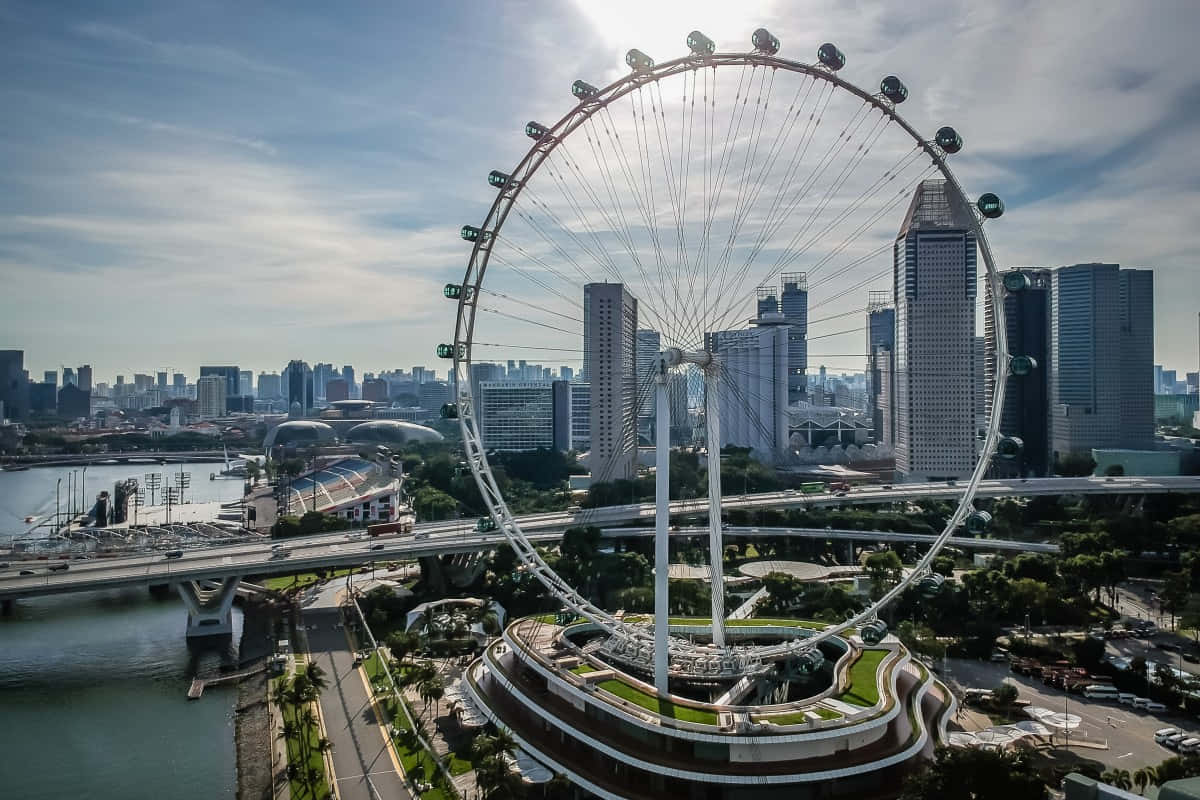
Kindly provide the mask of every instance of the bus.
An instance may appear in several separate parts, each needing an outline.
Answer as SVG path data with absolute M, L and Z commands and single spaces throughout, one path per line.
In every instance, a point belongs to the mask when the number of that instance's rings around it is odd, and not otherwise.
M 801 493 L 806 494 L 820 494 L 826 492 L 825 484 L 822 482 L 807 482 L 801 484 L 799 488 Z
M 1085 698 L 1091 699 L 1112 700 L 1118 700 L 1120 692 L 1112 685 L 1092 684 L 1085 687 L 1083 694 Z

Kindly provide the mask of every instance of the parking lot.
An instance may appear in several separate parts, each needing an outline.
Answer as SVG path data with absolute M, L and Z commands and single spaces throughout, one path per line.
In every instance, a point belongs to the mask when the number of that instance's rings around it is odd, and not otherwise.
M 1082 757 L 1097 760 L 1110 767 L 1133 770 L 1145 765 L 1156 765 L 1176 752 L 1154 742 L 1154 731 L 1171 726 L 1200 736 L 1200 724 L 1194 719 L 1172 714 L 1149 714 L 1118 703 L 1092 700 L 1044 685 L 1040 680 L 1011 673 L 1007 664 L 948 658 L 949 675 L 942 677 L 964 688 L 994 688 L 1004 681 L 1018 687 L 1018 699 L 1054 711 L 1077 715 L 1081 718 L 1080 728 L 1072 733 L 1072 737 L 1091 744 L 1107 744 L 1105 749 L 1072 743 L 1070 750 Z

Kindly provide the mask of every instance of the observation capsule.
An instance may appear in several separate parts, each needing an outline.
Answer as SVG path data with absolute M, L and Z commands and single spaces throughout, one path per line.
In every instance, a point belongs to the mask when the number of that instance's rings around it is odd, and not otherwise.
M 940 592 L 945 582 L 945 576 L 938 573 L 930 573 L 918 582 L 917 587 L 921 594 L 927 598 L 932 597 Z
M 497 527 L 495 521 L 490 517 L 482 517 L 477 521 L 476 528 L 477 532 L 490 532 L 496 530 Z
M 819 649 L 814 649 L 805 652 L 797 657 L 795 664 L 798 671 L 803 674 L 810 674 L 815 672 L 823 665 L 825 658 Z
M 908 95 L 908 91 L 905 85 L 895 75 L 889 75 L 882 80 L 880 86 L 880 90 L 883 95 L 897 105 L 907 99 Z
M 481 238 L 488 239 L 486 232 L 477 227 L 469 225 L 463 225 L 460 231 L 461 238 L 467 241 L 475 242 Z
M 440 416 L 445 419 L 454 419 L 458 418 L 458 408 L 456 404 L 450 403 L 446 403 L 441 406 L 440 412 Z
M 510 175 L 497 170 L 492 170 L 488 176 L 488 184 L 496 188 L 503 188 L 509 181 L 511 176 Z
M 702 56 L 712 55 L 715 51 L 715 42 L 697 30 L 693 30 L 687 37 L 687 45 L 694 54 Z
M 982 535 L 989 528 L 992 521 L 992 516 L 989 512 L 983 511 L 974 511 L 968 515 L 965 521 L 966 530 L 973 535 Z
M 980 196 L 976 204 L 977 208 L 984 217 L 991 219 L 999 218 L 1004 212 L 1005 208 L 1001 199 L 994 193 L 988 192 Z
M 1013 375 L 1023 377 L 1029 374 L 1038 367 L 1038 363 L 1033 357 L 1025 355 L 1013 356 L 1010 362 L 1010 369 Z
M 446 283 L 443 289 L 444 296 L 449 299 L 459 299 L 462 295 L 462 288 L 460 285 L 451 283 Z
M 860 636 L 864 643 L 871 645 L 878 644 L 886 635 L 888 630 L 887 625 L 884 621 L 877 619 L 863 626 L 860 631 Z
M 935 136 L 936 143 L 947 153 L 951 154 L 959 152 L 963 145 L 963 140 L 953 127 L 945 126 L 938 130 Z
M 770 55 L 776 54 L 780 48 L 780 41 L 765 28 L 758 28 L 752 35 L 752 44 L 757 51 Z
M 996 452 L 999 457 L 1005 459 L 1013 459 L 1017 457 L 1023 449 L 1023 440 L 1018 437 L 1014 437 L 1004 436 L 998 442 L 996 448 Z
M 632 49 L 627 52 L 625 60 L 628 66 L 635 72 L 640 72 L 650 70 L 654 65 L 654 61 L 648 56 L 638 49 Z
M 593 97 L 599 93 L 598 88 L 582 80 L 576 80 L 572 85 L 572 92 L 575 97 L 582 100 Z
M 832 71 L 837 71 L 844 67 L 846 61 L 845 56 L 836 46 L 831 43 L 824 43 L 818 50 L 817 56 L 819 61 Z
M 444 359 L 450 359 L 454 357 L 454 348 L 452 344 L 442 343 L 437 345 L 436 351 L 437 357 Z
M 548 135 L 549 129 L 543 125 L 535 121 L 529 121 L 525 127 L 525 134 L 530 138 L 536 141 L 541 141 Z
M 1017 270 L 1013 270 L 1003 274 L 1003 284 L 1006 290 L 1010 292 L 1017 292 L 1025 290 L 1031 286 L 1031 281 L 1028 275 L 1024 272 Z

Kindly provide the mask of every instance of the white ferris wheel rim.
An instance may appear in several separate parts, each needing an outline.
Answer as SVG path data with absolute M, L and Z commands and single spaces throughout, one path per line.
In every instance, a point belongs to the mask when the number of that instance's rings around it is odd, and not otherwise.
M 540 141 L 536 141 L 512 172 L 479 227 L 480 235 L 474 242 L 458 302 L 453 353 L 456 409 L 469 465 L 492 520 L 503 533 L 520 561 L 569 609 L 599 626 L 608 634 L 651 643 L 651 633 L 624 622 L 588 600 L 545 563 L 512 514 L 493 476 L 477 426 L 469 372 L 477 304 L 492 247 L 522 189 L 553 150 L 596 112 L 642 86 L 673 75 L 710 67 L 755 66 L 784 70 L 822 80 L 865 101 L 890 118 L 928 156 L 948 187 L 965 206 L 973 209 L 947 162 L 947 154 L 934 140 L 926 139 L 897 113 L 895 104 L 880 94 L 869 93 L 821 64 L 811 65 L 756 51 L 743 53 L 692 54 L 625 75 L 581 101 L 554 124 Z M 909 574 L 863 611 L 812 636 L 792 642 L 736 648 L 746 662 L 774 661 L 808 652 L 822 642 L 877 619 L 881 609 L 930 572 L 931 563 L 973 509 L 974 497 L 995 453 L 1000 434 L 999 425 L 1009 367 L 1003 302 L 993 302 L 995 377 L 986 432 L 974 471 L 963 486 L 958 505 L 935 541 Z M 984 228 L 982 214 L 971 213 L 972 230 L 986 270 L 985 292 L 998 301 L 1005 294 Z M 699 646 L 672 639 L 670 650 L 673 657 L 698 652 Z

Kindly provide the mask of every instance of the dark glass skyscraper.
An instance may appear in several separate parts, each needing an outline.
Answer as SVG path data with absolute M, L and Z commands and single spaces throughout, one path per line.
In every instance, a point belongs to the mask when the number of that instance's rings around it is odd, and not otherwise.
M 806 389 L 808 302 L 807 279 L 805 273 L 783 273 L 782 278 L 782 295 L 779 309 L 789 326 L 788 333 L 788 404 L 791 405 L 803 399 Z
M 1050 364 L 1049 339 L 1051 282 L 1051 271 L 1047 269 L 1022 270 L 1029 279 L 1030 286 L 1020 291 L 1008 291 L 1004 297 L 1005 327 L 1008 352 L 1013 356 L 1030 356 L 1036 361 L 1037 366 L 1029 375 L 1008 377 L 1005 389 L 1005 400 L 1001 415 L 1000 430 L 1004 435 L 1020 437 L 1024 443 L 1022 454 L 1013 461 L 995 460 L 993 468 L 1000 477 L 1008 477 L 1015 473 L 1021 476 L 1042 477 L 1050 475 L 1049 384 Z M 996 371 L 994 314 L 990 294 L 985 304 L 985 372 L 984 403 L 990 418 Z
M 211 375 L 217 375 L 225 378 L 226 396 L 239 396 L 243 393 L 240 384 L 240 370 L 238 366 L 200 366 L 200 377 Z M 162 373 L 164 384 L 165 382 L 165 373 Z
M 883 377 L 891 374 L 895 342 L 895 310 L 887 292 L 870 292 L 868 302 L 867 347 L 867 366 L 866 375 L 868 383 L 867 409 L 873 425 L 873 435 L 877 443 L 894 446 L 895 407 L 894 384 Z M 885 390 L 888 396 L 880 396 Z

